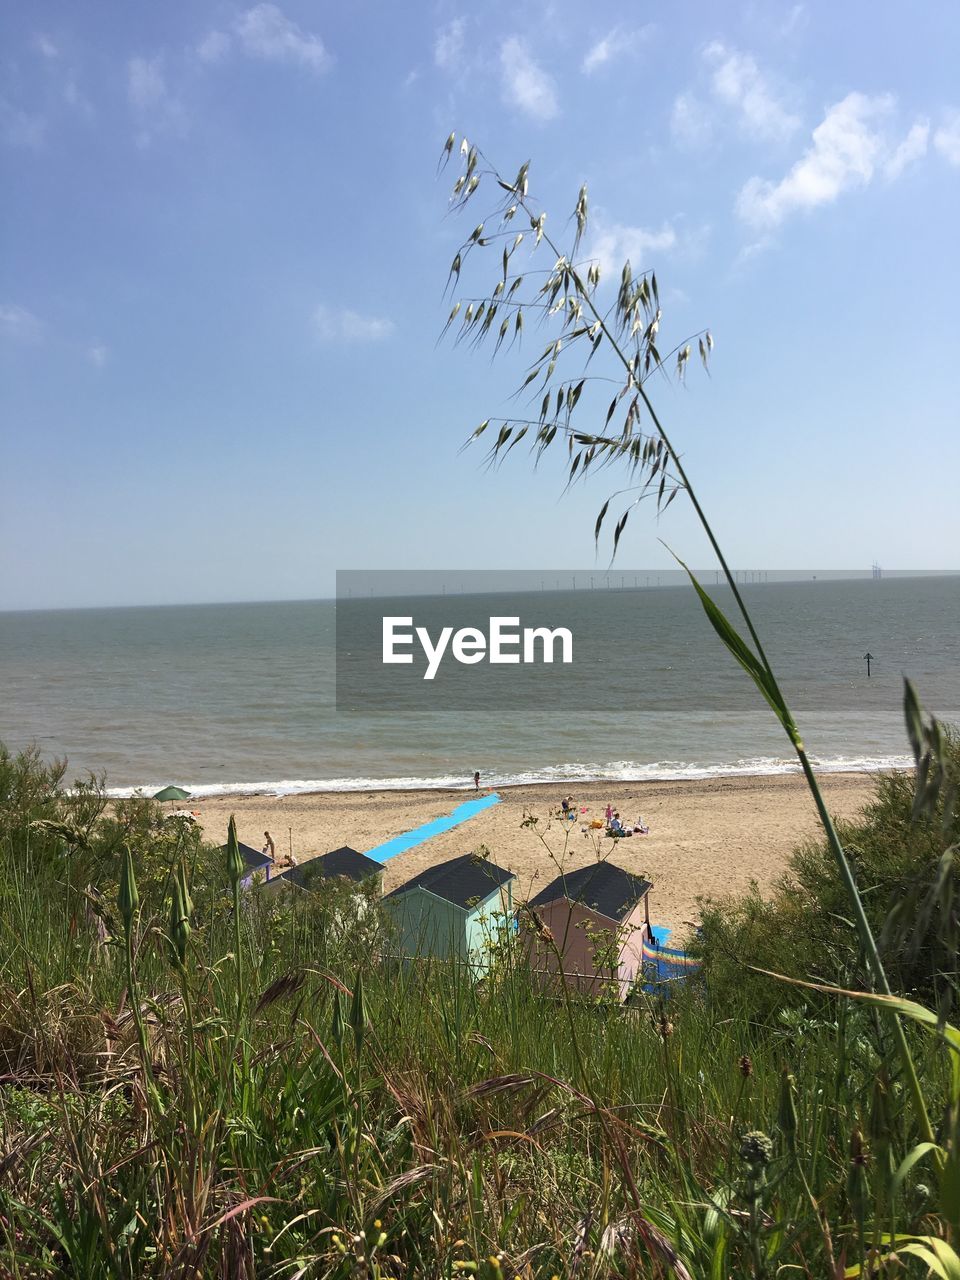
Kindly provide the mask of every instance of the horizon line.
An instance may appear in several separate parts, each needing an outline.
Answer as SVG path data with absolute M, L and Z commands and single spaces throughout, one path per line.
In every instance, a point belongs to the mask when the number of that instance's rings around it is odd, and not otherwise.
M 195 600 L 0 607 L 0 615 L 17 614 L 109 611 L 140 609 L 204 608 L 270 605 L 332 603 L 348 597 L 332 595 L 267 597 L 255 599 Z M 676 585 L 690 586 L 684 570 L 670 568 L 651 570 L 573 570 L 573 574 L 588 578 L 655 576 L 659 579 L 669 575 L 675 580 L 652 587 L 605 585 L 594 587 L 540 587 L 541 593 L 562 594 L 584 591 L 656 590 Z M 849 581 L 872 580 L 871 569 L 855 569 L 746 569 L 736 568 L 733 573 L 787 575 L 781 579 L 762 583 L 745 580 L 737 585 L 785 585 L 799 581 L 817 580 L 820 574 L 828 581 Z M 532 574 L 556 575 L 557 570 L 432 570 L 348 570 L 339 572 L 356 573 L 374 572 L 386 574 L 391 572 L 424 574 L 453 572 L 465 576 L 477 573 Z M 960 576 L 960 569 L 885 569 L 882 574 L 888 578 L 933 577 Z M 357 599 L 427 598 L 444 592 L 399 592 L 394 595 L 371 594 Z M 692 570 L 705 586 L 727 586 L 725 581 L 707 582 L 707 576 L 720 574 L 721 570 L 700 568 Z M 498 594 L 497 588 L 487 587 L 479 591 L 450 591 L 451 596 Z M 511 589 L 502 588 L 503 594 L 536 592 L 536 588 L 528 585 Z

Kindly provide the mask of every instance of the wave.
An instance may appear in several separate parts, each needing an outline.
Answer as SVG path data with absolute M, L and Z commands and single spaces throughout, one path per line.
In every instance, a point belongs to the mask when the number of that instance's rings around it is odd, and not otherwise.
M 800 773 L 799 765 L 794 758 L 757 757 L 728 762 L 717 761 L 707 762 L 663 761 L 651 763 L 617 761 L 604 764 L 572 763 L 516 772 L 489 772 L 482 775 L 481 782 L 484 789 L 519 785 L 612 782 L 648 782 L 698 780 L 729 777 L 772 776 Z M 226 782 L 183 785 L 193 800 L 220 796 L 264 794 L 282 796 L 320 792 L 395 791 L 472 789 L 472 783 L 459 774 L 430 776 L 354 777 L 248 782 Z M 913 760 L 907 756 L 812 757 L 813 768 L 822 773 L 872 773 L 913 767 Z M 152 795 L 166 784 L 161 782 L 131 787 L 108 787 L 107 794 L 113 798 L 126 798 L 137 794 Z

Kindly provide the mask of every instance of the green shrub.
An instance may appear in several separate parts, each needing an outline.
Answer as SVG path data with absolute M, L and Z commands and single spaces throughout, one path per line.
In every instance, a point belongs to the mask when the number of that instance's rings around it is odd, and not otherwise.
M 950 783 L 960 783 L 960 737 L 947 732 L 944 762 L 946 779 L 933 812 L 916 816 L 914 775 L 897 771 L 877 776 L 874 796 L 855 821 L 836 824 L 854 872 L 893 987 L 901 993 L 936 1002 L 943 1009 L 957 982 L 957 907 L 960 902 L 960 871 L 951 851 L 960 836 L 960 822 L 951 805 Z M 713 999 L 743 1001 L 744 1008 L 761 1020 L 773 1019 L 786 1002 L 809 1001 L 809 995 L 753 972 L 751 967 L 860 989 L 868 980 L 855 929 L 849 917 L 846 894 L 826 839 L 802 841 L 791 857 L 789 869 L 767 900 L 755 890 L 745 896 L 703 903 L 701 938 L 697 945 L 704 962 L 704 975 Z

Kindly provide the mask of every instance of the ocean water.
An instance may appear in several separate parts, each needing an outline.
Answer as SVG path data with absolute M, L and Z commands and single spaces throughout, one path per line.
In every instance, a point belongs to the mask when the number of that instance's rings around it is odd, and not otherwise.
M 529 672 L 544 691 L 511 707 L 478 691 L 475 706 L 406 713 L 379 710 L 375 687 L 362 706 L 335 708 L 335 602 L 311 602 L 140 608 L 0 614 L 0 739 L 13 749 L 36 743 L 47 756 L 68 757 L 71 777 L 104 770 L 114 793 L 178 783 L 198 795 L 235 791 L 295 791 L 462 785 L 479 769 L 484 785 L 550 780 L 695 778 L 714 775 L 785 772 L 793 768 L 786 739 L 766 705 L 714 635 L 690 587 L 667 586 L 636 590 L 566 593 L 566 617 L 600 609 L 610 638 L 604 660 L 556 698 L 542 669 Z M 752 584 L 743 589 L 812 755 L 824 769 L 881 769 L 908 763 L 902 715 L 902 675 L 912 677 L 926 705 L 947 722 L 960 723 L 960 576 Z M 384 611 L 414 613 L 418 621 L 438 629 L 450 602 L 424 597 Z M 524 596 L 490 597 L 490 611 L 524 615 Z M 725 610 L 732 604 L 727 588 L 710 588 Z M 863 656 L 869 649 L 875 659 L 869 681 Z

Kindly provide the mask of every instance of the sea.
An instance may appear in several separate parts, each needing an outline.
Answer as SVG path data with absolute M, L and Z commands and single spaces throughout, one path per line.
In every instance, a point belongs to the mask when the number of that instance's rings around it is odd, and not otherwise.
M 0 741 L 13 751 L 35 744 L 45 757 L 67 759 L 70 779 L 103 773 L 114 796 L 176 783 L 196 797 L 224 793 L 339 791 L 467 786 L 477 770 L 485 788 L 517 783 L 681 779 L 786 773 L 795 769 L 786 738 L 764 700 L 718 640 L 690 586 L 668 585 L 560 592 L 565 618 L 602 621 L 609 641 L 604 660 L 555 697 L 547 684 L 536 698 L 486 698 L 482 681 L 468 706 L 392 711 L 374 682 L 359 705 L 336 705 L 336 601 L 228 604 L 0 613 Z M 828 581 L 812 576 L 791 582 L 747 581 L 741 588 L 811 754 L 821 771 L 877 771 L 910 764 L 902 710 L 904 675 L 913 680 L 927 708 L 947 723 L 960 723 L 960 575 Z M 450 601 L 426 595 L 411 601 L 389 601 L 389 613 L 407 612 L 439 630 Z M 489 611 L 519 615 L 543 606 L 543 593 L 490 595 Z M 729 588 L 710 585 L 711 594 L 729 615 L 734 608 Z

